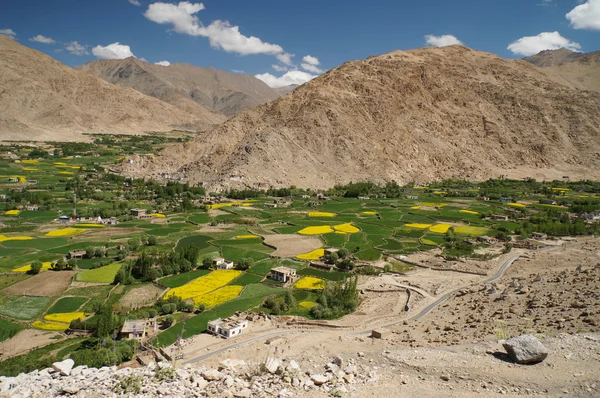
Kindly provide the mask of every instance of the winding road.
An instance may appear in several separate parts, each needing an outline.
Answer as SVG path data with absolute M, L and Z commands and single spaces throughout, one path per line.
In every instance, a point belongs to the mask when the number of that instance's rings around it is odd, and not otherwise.
M 212 357 L 240 346 L 256 341 L 289 334 L 309 332 L 332 333 L 329 331 L 317 329 L 288 330 L 276 331 L 260 335 L 241 341 L 234 343 L 202 355 L 196 357 L 182 363 L 187 364 L 192 364 Z M 460 290 L 470 286 L 461 286 L 445 293 L 434 301 L 429 304 L 418 313 L 407 319 L 380 326 L 377 328 L 388 328 L 401 324 L 406 320 L 413 321 L 422 319 L 441 304 L 447 300 L 453 295 Z M 522 253 L 518 253 L 505 260 L 495 273 L 490 277 L 480 282 L 482 284 L 492 283 L 502 277 L 505 272 L 517 259 L 521 257 Z M 358 331 L 346 332 L 347 335 L 369 335 L 372 329 Z M 413 290 L 417 291 L 417 289 L 410 287 Z

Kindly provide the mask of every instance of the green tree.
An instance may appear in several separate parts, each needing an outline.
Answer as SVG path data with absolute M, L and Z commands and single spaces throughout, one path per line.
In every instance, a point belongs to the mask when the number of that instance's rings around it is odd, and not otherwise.
M 112 337 L 112 334 L 116 326 L 117 320 L 109 304 L 104 304 L 100 309 L 97 315 L 98 320 L 96 333 L 97 337 L 101 338 Z
M 202 259 L 202 268 L 207 269 L 211 267 L 212 263 L 212 258 L 208 256 L 207 256 Z
M 253 264 L 253 260 L 250 258 L 242 258 L 238 261 L 237 268 L 237 269 L 242 270 L 246 270 L 250 268 Z
M 346 248 L 342 248 L 337 252 L 338 258 L 342 259 L 346 258 L 350 254 L 348 250 Z
M 157 240 L 156 236 L 152 235 L 151 234 L 148 238 L 147 242 L 148 246 L 155 246 L 157 244 Z
M 35 275 L 39 274 L 43 266 L 43 263 L 40 261 L 35 261 L 31 263 L 29 272 L 28 273 Z

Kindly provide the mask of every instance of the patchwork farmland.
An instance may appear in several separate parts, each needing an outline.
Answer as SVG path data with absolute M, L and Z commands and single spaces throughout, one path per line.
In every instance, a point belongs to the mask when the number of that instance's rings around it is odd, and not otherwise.
M 152 181 L 126 179 L 118 174 L 118 165 L 133 154 L 145 155 L 168 142 L 187 138 L 148 137 L 142 144 L 128 138 L 97 136 L 93 144 L 54 143 L 33 151 L 29 145 L 10 144 L 0 147 L 0 206 L 0 325 L 1 359 L 19 355 L 38 346 L 19 342 L 20 351 L 11 350 L 10 339 L 25 339 L 32 330 L 45 331 L 61 342 L 60 359 L 71 356 L 85 364 L 97 349 L 95 343 L 118 332 L 125 319 L 152 319 L 157 325 L 150 342 L 161 347 L 205 331 L 208 320 L 231 316 L 238 311 L 304 317 L 309 319 L 334 319 L 351 313 L 360 302 L 337 306 L 325 298 L 334 291 L 354 285 L 357 275 L 404 274 L 413 268 L 412 259 L 424 253 L 449 262 L 460 260 L 487 261 L 509 252 L 515 247 L 528 247 L 548 237 L 598 234 L 600 228 L 592 220 L 600 209 L 600 183 L 561 181 L 552 182 L 493 180 L 485 182 L 446 181 L 426 186 L 378 186 L 366 183 L 351 184 L 324 192 L 292 188 L 266 191 L 231 191 L 220 195 L 173 181 L 160 185 Z M 0 374 L 10 374 L 38 366 L 49 354 L 37 359 L 31 357 L 18 366 L 9 360 L 0 363 Z M 273 268 L 288 270 L 294 278 L 286 283 L 268 277 Z M 132 359 L 125 355 L 107 360 L 112 363 Z M 75 194 L 77 219 L 72 219 Z

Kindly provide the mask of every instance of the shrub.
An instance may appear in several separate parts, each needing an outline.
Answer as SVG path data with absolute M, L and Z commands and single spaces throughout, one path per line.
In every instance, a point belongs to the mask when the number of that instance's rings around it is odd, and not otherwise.
M 40 270 L 41 271 L 43 264 L 41 261 L 33 261 L 31 265 L 28 273 L 35 275 L 39 274 Z

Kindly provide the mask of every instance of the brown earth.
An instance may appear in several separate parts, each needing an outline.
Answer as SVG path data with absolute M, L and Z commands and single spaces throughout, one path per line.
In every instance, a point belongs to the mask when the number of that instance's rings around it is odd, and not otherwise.
M 189 129 L 194 131 L 222 121 L 221 117 L 217 118 L 210 112 L 191 114 L 159 100 L 145 95 L 133 89 L 118 87 L 88 74 L 72 69 L 44 54 L 24 46 L 5 36 L 0 36 L 0 85 L 2 92 L 0 99 L 0 131 L 2 140 L 88 140 L 80 134 L 84 132 L 139 133 L 149 131 L 169 131 L 175 129 Z
M 558 84 L 541 69 L 525 61 L 503 59 L 495 55 L 472 50 L 461 45 L 396 52 L 344 64 L 301 86 L 285 96 L 237 115 L 222 125 L 188 143 L 172 146 L 156 157 L 140 157 L 131 165 L 123 165 L 125 174 L 138 177 L 152 175 L 158 178 L 184 177 L 192 183 L 203 182 L 208 188 L 289 186 L 326 188 L 338 183 L 368 180 L 380 182 L 394 180 L 400 183 L 423 182 L 450 177 L 480 180 L 502 175 L 510 177 L 560 178 L 565 175 L 575 178 L 600 178 L 600 127 L 597 122 L 600 99 L 599 94 Z
M 241 111 L 270 101 L 285 93 L 274 89 L 252 75 L 246 74 L 235 74 L 211 68 L 202 68 L 187 64 L 172 64 L 168 66 L 155 65 L 132 57 L 122 60 L 102 60 L 92 61 L 76 69 L 96 76 L 108 82 L 123 87 L 130 87 L 150 96 L 157 98 L 189 113 L 196 114 L 210 110 L 215 113 L 215 122 L 221 122 Z
M 120 300 L 120 304 L 124 307 L 135 308 L 146 305 L 155 303 L 156 301 L 163 291 L 163 290 L 152 284 L 149 284 L 142 287 L 132 289 L 127 292 Z
M 74 275 L 77 274 L 77 271 L 62 271 L 58 272 L 52 271 L 45 271 L 28 279 L 14 284 L 3 290 L 2 293 L 12 295 L 36 296 L 51 297 L 59 295 L 68 288 Z
M 272 235 L 265 235 L 263 241 L 266 245 L 271 246 L 277 249 L 269 255 L 273 257 L 286 258 L 292 258 L 298 255 L 310 252 L 323 247 L 323 242 L 318 238 L 298 235 L 296 234 L 276 234 Z
M 65 335 L 63 333 L 33 329 L 26 329 L 21 331 L 11 338 L 0 343 L 0 360 L 28 352 L 32 349 L 55 343 L 63 339 Z

